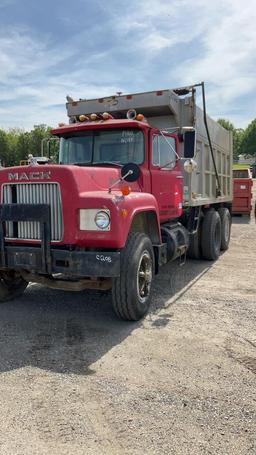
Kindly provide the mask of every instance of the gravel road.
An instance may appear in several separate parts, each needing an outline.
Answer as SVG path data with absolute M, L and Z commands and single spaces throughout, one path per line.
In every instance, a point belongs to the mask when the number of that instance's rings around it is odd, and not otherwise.
M 0 305 L 0 455 L 117 455 L 121 454 L 214 455 L 256 455 L 256 230 L 255 219 L 234 218 L 230 249 L 215 263 L 188 260 L 184 266 L 179 266 L 178 262 L 166 265 L 156 279 L 151 312 L 144 321 L 135 324 L 118 321 L 113 314 L 109 295 L 92 292 L 70 293 L 51 290 L 39 285 L 30 285 L 22 299 Z

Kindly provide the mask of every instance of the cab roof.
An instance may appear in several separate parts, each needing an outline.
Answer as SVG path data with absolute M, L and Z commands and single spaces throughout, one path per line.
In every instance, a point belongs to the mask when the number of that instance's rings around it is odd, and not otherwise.
M 67 124 L 58 127 L 51 130 L 51 135 L 61 136 L 68 133 L 75 132 L 84 131 L 92 129 L 98 129 L 125 128 L 129 128 L 148 129 L 152 127 L 146 122 L 134 120 L 124 119 L 110 119 L 108 120 L 101 120 L 82 122 Z

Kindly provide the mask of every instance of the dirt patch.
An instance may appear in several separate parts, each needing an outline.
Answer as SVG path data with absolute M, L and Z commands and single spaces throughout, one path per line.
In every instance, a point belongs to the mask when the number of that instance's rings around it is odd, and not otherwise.
M 256 261 L 256 230 L 254 218 L 240 217 L 233 220 L 231 248 L 214 264 L 204 261 L 189 261 L 181 267 L 176 263 L 166 265 L 155 280 L 151 312 L 144 321 L 137 323 L 118 321 L 112 311 L 110 295 L 92 292 L 68 293 L 50 290 L 38 285 L 29 286 L 22 299 L 0 305 L 0 454 L 7 455 L 66 455 L 102 454 L 231 455 L 255 455 L 256 413 L 255 377 L 256 369 L 256 283 L 255 279 Z

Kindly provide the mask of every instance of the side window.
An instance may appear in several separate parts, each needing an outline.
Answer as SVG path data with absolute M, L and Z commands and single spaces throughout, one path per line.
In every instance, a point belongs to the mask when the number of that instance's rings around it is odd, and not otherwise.
M 152 148 L 153 148 L 152 153 L 152 161 L 153 165 L 158 166 L 160 166 L 160 161 L 159 144 L 159 137 L 158 135 L 154 135 L 153 137 L 153 141 Z
M 173 169 L 176 164 L 176 143 L 174 138 L 169 136 L 155 135 L 153 138 L 153 142 L 152 161 L 153 165 L 161 167 L 165 169 Z

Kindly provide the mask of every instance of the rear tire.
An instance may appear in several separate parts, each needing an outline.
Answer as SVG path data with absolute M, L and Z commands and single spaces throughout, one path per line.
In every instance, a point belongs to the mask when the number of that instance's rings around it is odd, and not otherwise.
M 221 243 L 221 221 L 219 213 L 215 209 L 210 209 L 205 212 L 204 218 L 202 224 L 202 234 L 201 238 L 202 258 L 209 260 L 215 260 L 219 257 L 220 253 Z
M 194 234 L 189 235 L 189 247 L 187 251 L 187 256 L 192 259 L 200 259 L 202 255 L 201 250 L 201 223 L 200 221 L 197 232 Z
M 150 305 L 151 291 L 151 286 L 154 273 L 154 254 L 152 244 L 149 238 L 144 233 L 129 233 L 125 247 L 121 253 L 121 266 L 120 277 L 113 279 L 112 288 L 112 301 L 114 310 L 118 317 L 124 320 L 136 321 L 142 318 L 148 311 Z
M 221 250 L 225 251 L 226 250 L 228 249 L 230 240 L 231 228 L 231 215 L 229 210 L 225 207 L 218 208 L 218 212 L 220 216 L 221 222 Z
M 10 300 L 11 300 L 22 295 L 28 285 L 28 282 L 23 279 L 19 273 L 12 270 L 7 270 L 9 271 L 0 271 L 0 303 Z

